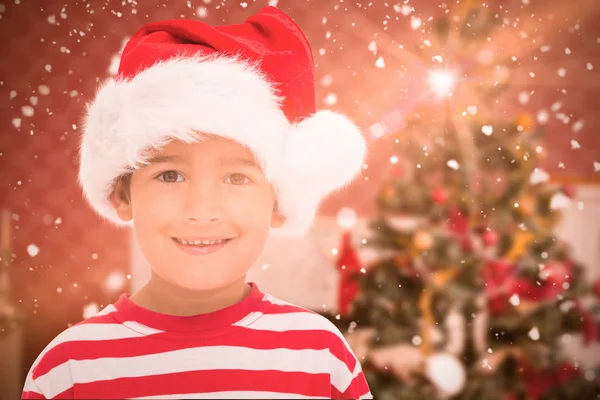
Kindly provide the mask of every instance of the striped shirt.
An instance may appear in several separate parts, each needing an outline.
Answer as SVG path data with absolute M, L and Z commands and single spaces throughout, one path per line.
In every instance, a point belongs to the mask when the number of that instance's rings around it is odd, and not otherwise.
M 327 320 L 316 313 L 282 301 L 261 292 L 254 283 L 251 291 L 241 302 L 213 313 L 184 317 L 156 313 L 136 305 L 126 294 L 94 316 L 62 332 L 38 356 L 27 376 L 22 397 L 26 399 L 61 398 L 195 398 L 271 398 L 302 399 L 321 398 L 368 399 L 372 397 L 360 365 L 341 333 Z

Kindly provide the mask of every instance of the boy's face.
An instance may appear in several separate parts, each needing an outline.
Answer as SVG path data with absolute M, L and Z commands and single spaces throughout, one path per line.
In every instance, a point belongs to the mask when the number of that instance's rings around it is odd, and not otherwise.
M 241 280 L 259 256 L 267 239 L 270 227 L 279 227 L 284 221 L 275 210 L 275 195 L 273 189 L 258 166 L 251 151 L 236 142 L 221 137 L 209 137 L 192 145 L 174 141 L 152 155 L 150 164 L 134 172 L 131 177 L 129 196 L 123 196 L 124 186 L 118 183 L 111 199 L 122 220 L 133 220 L 138 242 L 154 273 L 167 282 L 188 290 L 214 290 Z M 199 241 L 217 242 L 214 244 L 200 244 Z

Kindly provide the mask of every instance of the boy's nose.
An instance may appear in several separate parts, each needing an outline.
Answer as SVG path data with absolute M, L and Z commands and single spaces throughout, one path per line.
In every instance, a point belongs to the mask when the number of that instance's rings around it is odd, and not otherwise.
M 217 222 L 222 220 L 222 210 L 218 194 L 213 190 L 190 190 L 187 197 L 184 212 L 184 218 L 186 222 L 199 223 Z

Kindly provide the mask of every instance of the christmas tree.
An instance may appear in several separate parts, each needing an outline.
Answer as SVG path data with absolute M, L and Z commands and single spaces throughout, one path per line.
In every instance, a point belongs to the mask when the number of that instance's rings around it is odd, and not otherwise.
M 344 238 L 338 266 L 342 272 L 339 315 L 327 315 L 344 333 L 362 365 L 376 399 L 590 399 L 600 395 L 600 371 L 583 370 L 561 350 L 564 339 L 574 333 L 583 333 L 586 345 L 597 341 L 600 317 L 599 290 L 586 282 L 583 266 L 573 259 L 569 246 L 555 235 L 562 208 L 572 203 L 574 187 L 554 184 L 541 166 L 543 130 L 532 115 L 523 111 L 510 119 L 498 118 L 494 108 L 500 95 L 510 86 L 509 78 L 486 85 L 481 78 L 471 94 L 477 96 L 476 107 L 454 95 L 449 70 L 432 72 L 433 89 L 439 94 L 440 105 L 431 104 L 414 111 L 393 134 L 396 149 L 391 160 L 395 173 L 383 186 L 377 201 L 379 217 L 373 221 L 366 245 L 378 249 L 377 261 L 363 267 L 353 251 L 349 233 Z M 445 59 L 459 60 L 486 38 L 498 20 L 477 7 L 469 7 L 456 28 L 445 18 L 435 24 L 439 46 L 445 50 Z M 511 59 L 488 62 L 494 71 L 511 69 Z M 459 37 L 453 53 L 448 45 L 451 36 Z M 418 50 L 426 59 L 433 60 L 427 47 Z

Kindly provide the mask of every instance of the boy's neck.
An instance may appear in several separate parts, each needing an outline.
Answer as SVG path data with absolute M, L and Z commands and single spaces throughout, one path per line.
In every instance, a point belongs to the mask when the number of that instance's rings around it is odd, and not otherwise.
M 228 286 L 208 291 L 195 291 L 183 289 L 166 282 L 160 278 L 153 276 L 149 282 L 137 292 L 130 296 L 130 300 L 139 306 L 158 313 L 179 316 L 190 316 L 215 312 L 238 303 L 246 297 L 252 288 L 245 281 L 245 277 Z

